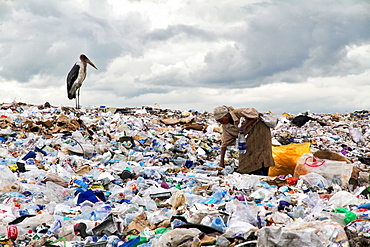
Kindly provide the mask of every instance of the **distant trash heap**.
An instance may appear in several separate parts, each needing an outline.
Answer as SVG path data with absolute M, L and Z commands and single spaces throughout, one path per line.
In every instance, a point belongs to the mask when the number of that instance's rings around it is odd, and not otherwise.
M 273 155 L 276 164 L 266 177 L 233 172 L 238 165 L 238 152 L 236 147 L 228 147 L 225 169 L 218 166 L 220 146 L 221 129 L 210 113 L 193 110 L 183 111 L 153 107 L 121 108 L 95 107 L 79 109 L 52 106 L 48 103 L 39 106 L 17 102 L 0 104 L 0 244 L 11 246 L 100 246 L 119 247 L 134 246 L 143 247 L 190 246 L 366 246 L 370 246 L 370 184 L 369 110 L 343 114 L 316 114 L 308 112 L 296 115 L 285 113 L 281 115 L 265 113 L 266 118 L 277 119 L 271 128 L 273 139 Z

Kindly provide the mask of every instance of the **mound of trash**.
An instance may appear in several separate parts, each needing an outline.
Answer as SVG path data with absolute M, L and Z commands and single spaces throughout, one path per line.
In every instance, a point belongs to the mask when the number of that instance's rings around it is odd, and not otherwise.
M 16 102 L 9 104 L 3 103 L 0 108 L 0 244 L 11 246 L 86 246 L 111 247 L 220 246 L 370 246 L 370 202 L 369 167 L 370 163 L 369 128 L 369 112 L 365 110 L 346 114 L 316 114 L 308 112 L 296 115 L 285 113 L 280 115 L 265 113 L 276 119 L 276 124 L 271 129 L 275 167 L 271 168 L 268 176 L 241 174 L 234 171 L 238 164 L 238 149 L 230 146 L 225 157 L 226 169 L 219 166 L 219 160 L 221 129 L 210 113 L 193 110 L 183 111 L 152 107 L 122 108 L 95 107 L 78 109 L 52 106 L 48 103 L 39 106 Z

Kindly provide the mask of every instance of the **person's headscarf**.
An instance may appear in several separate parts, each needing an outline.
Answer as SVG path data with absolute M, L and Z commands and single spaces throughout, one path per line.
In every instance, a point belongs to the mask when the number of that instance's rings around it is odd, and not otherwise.
M 224 105 L 223 106 L 219 106 L 215 108 L 214 107 L 214 111 L 213 115 L 216 121 L 217 120 L 218 120 L 222 118 L 229 113 L 230 109 L 230 108 Z

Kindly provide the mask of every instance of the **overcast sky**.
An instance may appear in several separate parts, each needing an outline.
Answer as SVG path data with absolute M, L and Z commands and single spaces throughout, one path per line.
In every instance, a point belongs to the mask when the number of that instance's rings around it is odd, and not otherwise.
M 222 104 L 236 107 L 253 107 L 262 112 L 269 110 L 278 114 L 286 112 L 295 114 L 309 110 L 314 113 L 343 113 L 370 109 L 370 0 L 364 0 L 217 0 L 54 0 L 0 0 L 0 98 L 2 102 L 19 101 L 32 104 L 41 104 L 48 102 L 55 106 L 74 106 L 76 101 L 67 99 L 66 76 L 81 54 L 85 54 L 99 69 L 88 66 L 87 77 L 81 89 L 80 102 L 82 106 L 135 107 L 158 105 L 162 108 L 186 110 L 212 111 L 214 107 Z

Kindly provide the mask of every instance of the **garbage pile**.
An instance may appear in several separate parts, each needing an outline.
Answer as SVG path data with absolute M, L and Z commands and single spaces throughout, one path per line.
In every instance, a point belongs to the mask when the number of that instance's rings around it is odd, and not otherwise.
M 284 114 L 278 116 L 279 122 L 272 131 L 273 141 L 273 153 L 276 165 L 266 177 L 254 175 L 240 174 L 234 171 L 238 164 L 237 148 L 231 147 L 227 150 L 226 169 L 218 166 L 221 130 L 210 113 L 193 110 L 181 111 L 151 107 L 131 108 L 108 108 L 104 107 L 76 109 L 65 107 L 54 107 L 48 104 L 38 106 L 17 102 L 10 104 L 1 104 L 0 112 L 0 244 L 14 246 L 103 246 L 115 247 L 138 246 L 143 247 L 192 246 L 370 246 L 370 205 L 369 166 L 370 162 L 369 141 L 369 112 L 365 111 L 343 114 L 314 114 L 308 113 L 296 115 Z

